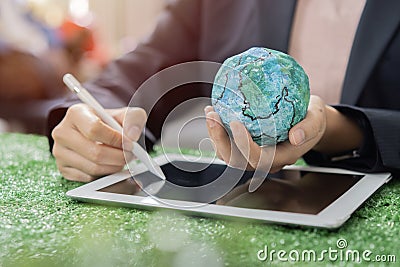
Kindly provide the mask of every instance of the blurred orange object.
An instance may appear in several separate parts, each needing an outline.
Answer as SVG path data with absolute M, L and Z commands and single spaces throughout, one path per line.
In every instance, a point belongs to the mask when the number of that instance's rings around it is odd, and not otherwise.
M 60 39 L 64 45 L 64 49 L 69 62 L 71 72 L 78 76 L 83 80 L 93 75 L 93 73 L 86 73 L 82 68 L 81 64 L 91 65 L 96 68 L 102 68 L 109 62 L 110 58 L 108 50 L 103 44 L 98 42 L 98 37 L 95 31 L 90 27 L 86 27 L 80 26 L 71 20 L 66 19 L 62 25 L 58 28 Z
M 85 27 L 80 26 L 69 20 L 65 20 L 65 22 L 59 28 L 61 40 L 63 41 L 65 48 L 75 62 L 79 62 L 82 58 L 85 52 L 89 52 L 95 50 L 95 43 L 92 31 Z

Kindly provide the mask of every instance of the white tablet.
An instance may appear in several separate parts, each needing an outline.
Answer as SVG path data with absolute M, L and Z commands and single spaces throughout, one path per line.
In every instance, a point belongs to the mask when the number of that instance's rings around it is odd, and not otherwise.
M 239 219 L 327 228 L 336 228 L 342 225 L 362 203 L 391 178 L 390 173 L 368 174 L 339 169 L 314 167 L 289 166 L 275 174 L 269 174 L 268 177 L 256 191 L 251 193 L 248 190 L 248 185 L 253 173 L 242 171 L 228 167 L 220 160 L 209 158 L 204 159 L 188 156 L 167 154 L 154 159 L 160 165 L 167 178 L 165 182 L 148 172 L 145 166 L 141 164 L 134 165 L 134 171 L 126 171 L 107 176 L 67 192 L 67 196 L 83 201 L 95 203 L 108 204 L 150 210 L 160 208 L 178 210 L 188 214 L 198 215 L 210 217 Z

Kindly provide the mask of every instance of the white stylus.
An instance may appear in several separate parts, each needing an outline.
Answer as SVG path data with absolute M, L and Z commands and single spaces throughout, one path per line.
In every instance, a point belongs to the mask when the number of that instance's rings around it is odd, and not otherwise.
M 81 101 L 93 108 L 99 117 L 108 125 L 117 131 L 122 133 L 123 131 L 122 127 L 112 116 L 108 114 L 98 101 L 87 91 L 73 75 L 69 74 L 64 74 L 63 80 L 67 87 L 77 95 Z M 133 147 L 132 152 L 148 169 L 151 172 L 165 181 L 166 177 L 160 167 L 150 156 L 137 142 L 133 142 Z

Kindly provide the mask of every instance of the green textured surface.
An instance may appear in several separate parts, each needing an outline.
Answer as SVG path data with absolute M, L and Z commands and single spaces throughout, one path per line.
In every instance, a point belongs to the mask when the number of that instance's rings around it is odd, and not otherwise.
M 192 266 L 187 262 L 188 258 L 202 262 L 196 266 L 269 266 L 271 262 L 260 262 L 257 258 L 257 251 L 268 245 L 271 249 L 296 250 L 312 249 L 318 252 L 331 247 L 336 249 L 336 241 L 340 238 L 346 238 L 349 250 L 370 250 L 375 254 L 396 255 L 397 263 L 388 263 L 387 266 L 399 266 L 400 230 L 399 226 L 400 190 L 400 180 L 392 181 L 365 203 L 342 228 L 334 231 L 309 228 L 300 228 L 272 225 L 190 217 L 162 212 L 150 212 L 133 209 L 101 206 L 73 201 L 65 196 L 65 192 L 80 185 L 80 183 L 66 181 L 59 174 L 49 152 L 46 138 L 28 135 L 10 134 L 2 134 L 0 140 L 0 266 Z M 361 266 L 347 262 L 334 262 L 327 259 L 324 263 L 318 262 L 306 264 L 313 266 Z M 275 260 L 271 263 L 281 266 L 286 266 L 290 263 Z M 362 266 L 379 266 L 384 264 L 363 262 Z M 297 262 L 293 266 L 305 266 L 305 262 Z

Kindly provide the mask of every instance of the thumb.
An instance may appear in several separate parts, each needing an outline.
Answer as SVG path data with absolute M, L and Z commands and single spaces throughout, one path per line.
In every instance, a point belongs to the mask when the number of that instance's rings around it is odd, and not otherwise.
M 326 123 L 325 104 L 322 99 L 316 96 L 311 96 L 308 111 L 305 118 L 289 130 L 289 139 L 291 144 L 295 146 L 299 146 L 313 139 L 317 138 L 323 134 L 326 127 Z
M 144 109 L 135 107 L 126 107 L 128 108 L 119 109 L 113 114 L 114 118 L 123 126 L 124 136 L 133 141 L 137 141 L 142 133 L 147 119 L 147 115 Z

